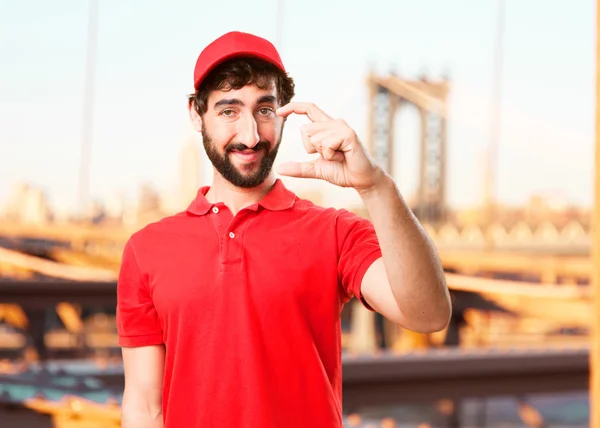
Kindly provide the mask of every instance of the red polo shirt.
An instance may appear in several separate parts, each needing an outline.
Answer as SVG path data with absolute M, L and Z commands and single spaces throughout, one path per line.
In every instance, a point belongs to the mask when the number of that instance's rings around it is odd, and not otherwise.
M 165 344 L 166 350 L 163 397 L 163 414 L 166 428 L 232 427 L 259 428 L 282 427 L 342 427 L 341 325 L 340 314 L 343 305 L 354 296 L 361 298 L 360 287 L 364 272 L 381 254 L 373 226 L 370 222 L 345 210 L 327 209 L 297 197 L 278 181 L 261 201 L 242 210 L 234 217 L 223 203 L 209 203 L 205 196 L 209 187 L 203 187 L 186 211 L 149 225 L 132 236 L 125 247 L 119 279 L 117 316 L 120 345 L 126 347 Z

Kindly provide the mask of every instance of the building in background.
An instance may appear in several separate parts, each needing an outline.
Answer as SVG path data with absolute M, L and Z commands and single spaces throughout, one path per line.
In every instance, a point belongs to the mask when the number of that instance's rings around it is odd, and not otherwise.
M 10 195 L 3 213 L 4 220 L 18 223 L 40 225 L 52 222 L 53 216 L 46 194 L 42 189 L 26 183 L 20 183 L 14 189 Z

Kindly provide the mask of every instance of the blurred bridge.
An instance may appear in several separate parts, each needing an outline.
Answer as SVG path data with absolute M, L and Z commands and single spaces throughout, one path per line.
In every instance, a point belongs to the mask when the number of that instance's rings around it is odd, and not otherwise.
M 437 399 L 460 400 L 467 397 L 493 395 L 586 390 L 588 375 L 587 335 L 592 317 L 591 297 L 588 285 L 591 272 L 590 251 L 590 227 L 588 222 L 572 219 L 555 223 L 548 221 L 527 222 L 522 219 L 485 222 L 486 226 L 462 223 L 453 218 L 446 204 L 446 142 L 448 81 L 423 78 L 408 80 L 395 76 L 371 76 L 367 78 L 371 102 L 370 115 L 369 148 L 381 165 L 393 175 L 393 151 L 398 149 L 393 140 L 396 111 L 405 104 L 417 106 L 421 127 L 418 197 L 412 208 L 439 250 L 453 300 L 453 315 L 449 328 L 439 334 L 421 335 L 402 329 L 363 308 L 356 300 L 346 307 L 342 315 L 344 355 L 344 403 L 347 412 L 360 412 L 364 405 Z M 58 356 L 73 358 L 100 355 L 118 355 L 113 314 L 116 303 L 116 277 L 125 241 L 143 225 L 117 225 L 50 224 L 38 226 L 1 222 L 0 227 L 0 319 L 27 333 L 29 345 L 42 360 Z M 72 413 L 74 400 L 52 405 L 43 399 L 29 402 L 31 407 L 47 413 Z M 48 308 L 54 308 L 65 329 L 47 330 Z M 17 356 L 24 343 L 15 340 L 11 349 Z M 79 400 L 75 406 L 80 414 L 85 402 Z M 96 312 L 85 312 L 85 308 L 96 308 Z M 13 280 L 1 280 L 2 275 Z
M 453 300 L 454 313 L 449 328 L 440 334 L 419 335 L 390 324 L 354 301 L 345 308 L 342 318 L 344 329 L 344 404 L 349 412 L 360 412 L 362 407 L 374 404 L 440 399 L 456 400 L 476 396 L 586 390 L 588 377 L 587 333 L 592 319 L 591 296 L 588 284 L 591 273 L 589 224 L 575 220 L 554 224 L 550 222 L 489 222 L 487 226 L 461 225 L 450 218 L 445 201 L 446 99 L 449 88 L 446 80 L 434 82 L 425 78 L 409 81 L 393 76 L 384 77 L 371 75 L 369 81 L 372 104 L 370 148 L 382 164 L 392 173 L 393 128 L 396 109 L 405 102 L 418 107 L 422 123 L 420 177 L 417 202 L 413 209 L 439 250 Z M 124 243 L 141 225 L 101 225 L 52 224 L 39 226 L 1 222 L 0 227 L 0 319 L 15 329 L 0 330 L 0 338 L 13 340 L 9 350 L 16 358 L 28 344 L 44 362 L 51 356 L 85 357 L 117 354 L 114 315 L 116 303 L 116 278 Z M 65 398 L 64 402 L 52 403 L 42 397 L 32 396 L 25 406 L 43 413 L 81 415 L 83 408 L 113 418 L 104 427 L 119 423 L 115 403 L 90 404 L 80 399 Z M 48 308 L 55 311 L 65 327 L 64 331 L 48 331 Z M 105 376 L 94 371 L 103 381 L 123 381 L 118 369 Z M 17 340 L 15 330 L 26 333 L 29 343 Z M 10 401 L 10 393 L 1 393 L 0 404 Z M 97 312 L 84 312 L 93 307 Z

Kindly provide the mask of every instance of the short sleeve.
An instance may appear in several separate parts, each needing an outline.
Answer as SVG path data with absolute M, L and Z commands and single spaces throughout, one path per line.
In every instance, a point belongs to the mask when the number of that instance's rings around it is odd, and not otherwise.
M 382 256 L 381 250 L 374 227 L 370 221 L 346 210 L 340 210 L 337 220 L 336 226 L 337 230 L 338 252 L 339 256 L 338 263 L 338 276 L 340 279 L 342 287 L 348 298 L 355 297 L 361 301 L 369 310 L 373 310 L 364 300 L 361 291 L 361 286 L 362 280 L 366 272 L 373 262 Z
M 116 318 L 120 346 L 133 347 L 163 344 L 161 325 L 156 310 L 152 301 L 147 281 L 141 271 L 130 239 L 125 246 L 118 279 L 117 290 L 117 303 Z

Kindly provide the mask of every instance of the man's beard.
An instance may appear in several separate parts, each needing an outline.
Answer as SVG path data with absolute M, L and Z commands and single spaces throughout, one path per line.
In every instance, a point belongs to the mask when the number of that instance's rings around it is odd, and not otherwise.
M 202 123 L 202 130 L 203 144 L 208 157 L 215 169 L 228 181 L 237 187 L 250 188 L 255 187 L 263 183 L 270 173 L 274 162 L 278 152 L 282 137 L 283 129 L 281 131 L 276 145 L 272 148 L 270 142 L 266 140 L 260 140 L 251 150 L 257 152 L 262 151 L 263 153 L 258 165 L 252 173 L 248 174 L 241 172 L 236 167 L 231 161 L 229 156 L 235 149 L 240 151 L 251 149 L 241 143 L 230 143 L 225 146 L 224 150 L 224 154 L 219 153 L 212 142 L 212 138 Z

